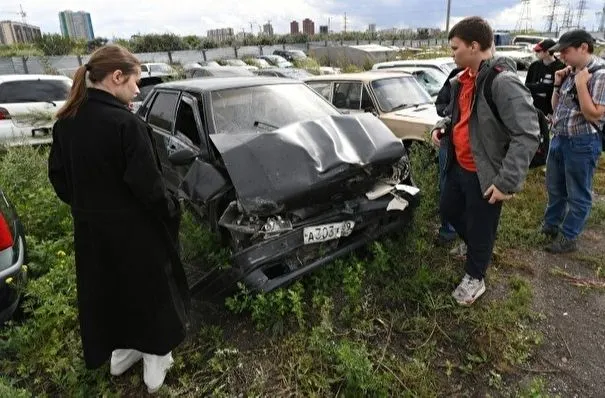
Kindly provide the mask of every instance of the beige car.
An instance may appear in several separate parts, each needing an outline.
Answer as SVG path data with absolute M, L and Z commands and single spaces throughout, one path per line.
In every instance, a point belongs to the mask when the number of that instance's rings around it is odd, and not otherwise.
M 429 141 L 428 130 L 440 119 L 431 98 L 425 89 L 421 87 L 414 77 L 408 73 L 399 74 L 373 71 L 369 72 L 318 76 L 306 79 L 306 83 L 342 111 L 355 112 L 373 112 L 388 126 L 395 135 L 405 141 Z

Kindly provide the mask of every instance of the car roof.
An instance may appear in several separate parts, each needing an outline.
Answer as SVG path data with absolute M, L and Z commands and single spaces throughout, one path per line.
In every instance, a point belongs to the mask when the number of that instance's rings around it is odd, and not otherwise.
M 12 74 L 8 75 L 0 75 L 0 83 L 5 82 L 14 81 L 37 80 L 62 80 L 73 81 L 69 77 L 61 75 L 54 75 L 32 74 Z
M 355 80 L 359 81 L 368 82 L 389 78 L 393 78 L 397 77 L 394 73 L 390 72 L 374 72 L 366 71 L 368 72 L 354 73 L 349 73 L 329 75 L 323 75 L 311 77 L 304 80 L 309 82 L 314 81 L 346 81 Z M 406 77 L 413 78 L 409 73 L 402 72 L 400 77 Z
M 400 65 L 404 66 L 409 65 L 435 65 L 439 66 L 445 64 L 452 63 L 454 62 L 452 58 L 435 58 L 433 59 L 419 59 L 403 60 L 387 62 L 378 63 L 377 65 Z
M 278 84 L 303 84 L 295 80 L 272 77 L 255 76 L 244 77 L 210 77 L 198 79 L 190 79 L 168 82 L 157 85 L 156 88 L 163 88 L 200 93 L 210 91 L 248 87 Z
M 436 70 L 436 69 L 428 67 L 416 66 L 411 66 L 413 65 L 407 66 L 403 65 L 398 67 L 388 68 L 379 69 L 376 71 L 380 71 L 380 73 L 389 73 L 394 72 L 411 73 L 421 71 L 432 70 Z M 377 74 L 379 72 L 373 71 Z

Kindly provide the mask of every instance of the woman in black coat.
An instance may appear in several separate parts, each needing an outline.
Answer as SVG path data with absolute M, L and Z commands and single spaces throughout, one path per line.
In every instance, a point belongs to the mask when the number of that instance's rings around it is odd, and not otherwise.
M 111 357 L 111 373 L 118 376 L 140 359 L 144 359 L 144 379 L 150 391 L 155 392 L 162 384 L 167 370 L 172 364 L 171 350 L 185 338 L 189 298 L 186 280 L 176 247 L 180 209 L 178 201 L 168 193 L 162 178 L 161 169 L 149 127 L 128 109 L 128 105 L 138 92 L 137 81 L 140 77 L 139 61 L 122 47 L 112 45 L 101 48 L 94 53 L 87 64 L 79 68 L 75 75 L 69 99 L 57 115 L 49 161 L 49 178 L 59 198 L 71 206 L 73 216 L 80 328 L 86 367 L 97 368 Z

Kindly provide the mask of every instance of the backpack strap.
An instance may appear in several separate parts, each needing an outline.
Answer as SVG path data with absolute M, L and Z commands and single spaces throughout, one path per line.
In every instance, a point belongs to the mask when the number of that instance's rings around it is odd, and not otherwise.
M 577 88 L 574 82 L 570 91 L 571 96 L 572 94 L 572 99 L 575 104 L 580 108 L 580 105 L 578 97 Z M 602 127 L 604 128 L 599 128 L 599 126 L 597 123 L 589 122 L 597 131 L 597 133 L 601 133 L 602 135 L 605 130 L 605 126 Z M 605 69 L 605 65 L 597 65 L 592 68 L 588 69 L 590 73 L 593 73 L 599 70 Z M 569 74 L 566 78 L 567 79 L 572 78 Z
M 492 92 L 492 88 L 493 82 L 496 77 L 499 73 L 503 72 L 505 70 L 500 66 L 493 66 L 488 73 L 487 77 L 486 77 L 484 82 L 483 93 L 486 100 L 492 112 L 498 121 L 499 123 L 503 124 L 501 117 L 497 108 L 493 100 Z

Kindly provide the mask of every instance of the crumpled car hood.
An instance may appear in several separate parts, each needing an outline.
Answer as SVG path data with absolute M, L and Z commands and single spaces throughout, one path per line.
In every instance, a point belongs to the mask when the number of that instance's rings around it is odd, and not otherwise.
M 240 204 L 246 213 L 261 215 L 275 214 L 287 209 L 290 201 L 297 198 L 312 201 L 328 187 L 341 183 L 346 176 L 360 174 L 361 167 L 373 164 L 390 164 L 400 159 L 406 153 L 403 145 L 381 121 L 369 113 L 355 115 L 340 115 L 292 124 L 271 132 L 232 134 L 217 134 L 209 136 L 220 154 L 237 193 Z

